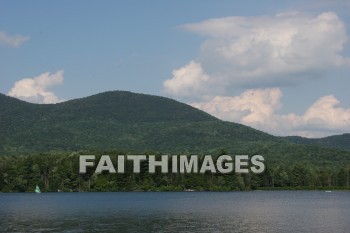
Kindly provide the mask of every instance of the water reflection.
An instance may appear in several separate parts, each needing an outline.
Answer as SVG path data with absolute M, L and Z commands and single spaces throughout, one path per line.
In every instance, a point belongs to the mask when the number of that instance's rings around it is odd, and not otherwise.
M 350 192 L 334 192 L 330 193 L 303 191 L 279 192 L 265 191 L 263 192 L 237 192 L 217 193 L 211 192 L 177 193 L 74 193 L 14 194 L 0 194 L 0 221 L 1 231 L 8 232 L 128 232 L 321 232 L 348 232 L 350 225 L 348 218 L 350 214 Z

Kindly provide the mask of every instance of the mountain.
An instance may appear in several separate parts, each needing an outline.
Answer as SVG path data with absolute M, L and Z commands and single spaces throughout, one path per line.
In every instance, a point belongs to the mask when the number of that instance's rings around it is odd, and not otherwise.
M 346 134 L 330 136 L 322 138 L 307 138 L 296 136 L 289 136 L 284 138 L 286 141 L 298 144 L 311 145 L 318 145 L 323 147 L 332 148 L 346 149 L 350 149 L 350 133 L 346 133 Z
M 240 124 L 222 121 L 200 110 L 168 98 L 121 91 L 113 91 L 55 104 L 33 104 L 0 94 L 0 192 L 33 191 L 37 184 L 45 191 L 55 191 L 60 190 L 73 191 L 131 191 L 140 190 L 155 191 L 160 190 L 177 191 L 186 189 L 203 190 L 248 190 L 259 188 L 325 189 L 330 190 L 330 185 L 342 189 L 349 189 L 350 150 L 339 149 L 330 147 L 346 148 L 348 135 L 319 139 L 308 139 L 297 137 L 276 137 Z M 87 174 L 78 174 L 79 155 L 86 154 L 102 155 L 103 154 L 114 155 L 126 153 L 131 154 L 203 154 L 216 155 L 220 154 L 241 155 L 263 155 L 266 170 L 261 174 L 230 174 L 208 173 L 203 175 L 195 174 L 148 174 L 147 167 L 142 166 L 143 173 L 137 174 L 131 172 L 131 166 L 126 166 L 126 174 L 108 174 L 96 176 L 91 169 Z
M 307 162 L 321 166 L 328 165 L 335 167 L 350 161 L 350 151 L 321 147 L 316 143 L 300 143 L 305 145 L 299 145 L 295 138 L 279 138 L 240 124 L 222 121 L 204 112 L 190 106 L 168 98 L 122 91 L 111 91 L 79 99 L 72 100 L 56 104 L 33 104 L 0 94 L 0 155 L 13 155 L 54 152 L 78 152 L 134 153 L 157 152 L 165 154 L 215 154 L 219 153 L 242 154 L 261 154 L 268 158 L 269 163 L 282 163 Z
M 4 95 L 0 95 L 0 150 L 4 153 L 61 150 L 65 151 L 88 150 L 92 149 L 105 150 L 117 148 L 129 151 L 139 151 L 152 150 L 168 152 L 196 152 L 221 148 L 231 147 L 241 142 L 276 141 L 275 137 L 249 127 L 234 123 L 224 122 L 204 112 L 190 106 L 168 98 L 121 91 L 113 91 L 55 104 L 32 104 Z

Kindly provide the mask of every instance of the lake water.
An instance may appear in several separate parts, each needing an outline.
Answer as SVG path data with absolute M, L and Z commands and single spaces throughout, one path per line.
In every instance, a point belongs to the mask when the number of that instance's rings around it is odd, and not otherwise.
M 0 193 L 0 232 L 136 232 L 229 232 L 299 232 L 312 232 L 323 233 L 350 232 L 350 192 L 298 191 L 257 191 L 253 192 L 149 192 L 97 193 L 44 193 L 40 194 L 28 193 Z

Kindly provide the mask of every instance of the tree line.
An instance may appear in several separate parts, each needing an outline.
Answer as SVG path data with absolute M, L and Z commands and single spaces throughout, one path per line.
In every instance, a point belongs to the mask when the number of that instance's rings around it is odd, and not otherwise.
M 141 162 L 141 172 L 138 174 L 133 173 L 132 164 L 127 162 L 124 174 L 110 174 L 106 173 L 98 174 L 94 173 L 94 169 L 88 169 L 86 174 L 79 174 L 79 153 L 73 153 L 68 155 L 64 153 L 50 153 L 48 154 L 37 154 L 21 156 L 4 156 L 0 157 L 0 192 L 33 192 L 37 184 L 45 192 L 56 192 L 62 191 L 67 192 L 104 191 L 184 191 L 188 190 L 205 191 L 224 191 L 247 190 L 270 189 L 349 189 L 350 181 L 350 164 L 344 164 L 335 168 L 327 165 L 321 166 L 316 166 L 310 163 L 299 163 L 287 164 L 280 162 L 266 163 L 266 170 L 260 174 L 249 173 L 245 174 L 229 173 L 231 174 L 212 173 L 198 174 L 162 173 L 158 171 L 154 174 L 148 173 L 148 162 Z

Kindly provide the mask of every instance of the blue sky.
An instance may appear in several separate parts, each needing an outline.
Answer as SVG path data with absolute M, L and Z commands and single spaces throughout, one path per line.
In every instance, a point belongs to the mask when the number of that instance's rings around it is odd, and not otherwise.
M 0 92 L 32 102 L 50 103 L 82 97 L 110 90 L 121 90 L 167 96 L 192 105 L 225 120 L 242 123 L 278 135 L 297 135 L 317 137 L 350 132 L 350 95 L 349 88 L 350 49 L 349 42 L 350 20 L 350 4 L 344 1 L 144 1 L 0 1 Z

